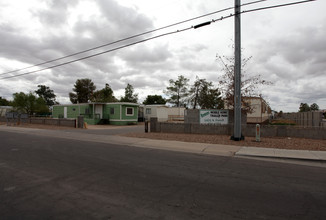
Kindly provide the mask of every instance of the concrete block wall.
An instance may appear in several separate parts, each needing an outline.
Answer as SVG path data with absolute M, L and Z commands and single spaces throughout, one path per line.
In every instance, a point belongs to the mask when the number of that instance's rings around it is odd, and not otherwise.
M 184 123 L 189 124 L 199 124 L 199 109 L 187 109 L 185 110 Z
M 76 127 L 76 119 L 71 119 L 73 120 L 69 119 L 58 119 L 59 121 L 59 126 L 72 127 Z
M 156 118 L 151 118 L 150 123 L 150 132 L 175 133 L 201 134 L 224 135 L 233 135 L 233 124 L 223 125 L 210 125 L 200 124 L 180 123 L 176 123 L 158 122 Z M 262 125 L 260 130 L 261 132 L 261 137 L 291 137 L 302 138 L 317 139 L 326 140 L 326 128 L 316 127 L 302 127 L 275 125 Z M 256 125 L 252 125 L 242 125 L 242 134 L 246 137 L 255 137 L 256 133 Z
M 199 114 L 200 110 L 198 109 L 187 109 L 185 110 L 184 123 L 198 124 L 200 123 Z M 234 122 L 234 111 L 232 110 L 228 110 L 229 112 L 229 117 L 228 122 L 229 124 L 233 124 Z M 247 114 L 244 112 L 242 112 L 241 117 L 241 122 L 243 125 L 247 124 Z
M 162 122 L 158 122 L 157 118 L 151 118 L 150 121 L 150 132 L 174 133 L 181 133 L 202 134 L 214 134 L 227 135 L 231 135 L 233 132 L 233 124 L 223 125 L 204 124 L 194 123 L 196 124 L 188 123 L 174 123 Z M 242 125 L 242 132 L 244 132 L 246 128 L 246 125 Z
M 323 114 L 323 112 L 316 111 L 314 112 L 305 112 L 289 113 L 285 113 L 282 117 L 290 120 L 295 121 L 296 125 L 302 126 L 305 127 L 321 127 L 322 125 L 322 121 L 324 117 Z
M 275 125 L 273 126 L 268 125 L 264 125 L 262 126 L 261 127 L 261 137 L 287 137 L 302 138 L 315 139 L 326 140 L 326 128 L 318 127 L 302 127 L 288 126 L 284 126 L 280 125 L 280 126 Z M 253 125 L 247 125 L 247 127 L 245 130 L 244 135 L 247 136 L 255 136 L 255 126 Z
M 171 123 L 163 122 L 161 123 L 160 124 L 160 130 L 163 131 L 169 131 L 169 133 L 184 133 L 185 129 L 185 127 L 183 123 Z
M 45 124 L 45 119 L 37 118 L 30 118 L 30 123 L 33 124 Z
M 52 119 L 46 119 L 44 122 L 44 124 L 49 125 L 59 125 L 60 124 L 60 120 Z
M 326 128 L 326 119 L 323 119 L 321 123 L 321 127 Z
M 17 123 L 24 124 L 32 124 L 49 125 L 58 126 L 71 127 L 75 128 L 76 126 L 76 119 L 61 119 L 43 118 L 26 118 L 22 119 L 6 119 L 6 122 L 9 124 L 19 124 Z
M 227 135 L 231 135 L 233 130 L 233 127 L 230 125 L 212 125 L 194 124 L 188 124 L 187 127 L 188 125 L 191 129 L 190 128 L 190 133 L 199 134 L 214 134 Z

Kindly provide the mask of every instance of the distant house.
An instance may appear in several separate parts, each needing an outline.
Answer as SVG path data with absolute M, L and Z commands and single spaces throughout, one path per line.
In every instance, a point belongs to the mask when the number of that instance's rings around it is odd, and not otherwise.
M 243 98 L 249 105 L 252 109 L 252 111 L 251 113 L 247 113 L 247 123 L 261 123 L 267 121 L 272 115 L 272 111 L 270 107 L 266 101 L 263 98 L 259 97 L 243 97 Z
M 144 108 L 143 109 L 143 113 L 145 120 L 150 120 L 151 117 L 155 117 L 157 118 L 159 122 L 169 121 L 178 120 L 184 120 L 184 114 L 185 108 L 181 107 L 169 107 L 165 105 L 145 105 L 140 107 Z
M 272 111 L 270 107 L 266 101 L 263 98 L 259 97 L 242 97 L 242 101 L 243 99 L 248 105 L 252 111 L 246 113 L 247 115 L 247 123 L 262 123 L 264 122 L 273 116 Z M 225 103 L 225 109 L 230 109 L 226 102 Z
M 13 111 L 13 107 L 11 106 L 0 106 L 0 117 L 5 117 L 7 112 Z
M 97 124 L 101 122 L 116 125 L 137 124 L 138 118 L 138 110 L 139 104 L 134 103 L 116 102 L 114 103 L 84 103 L 76 104 L 58 105 L 54 105 L 52 114 L 54 118 L 76 118 L 79 116 L 83 116 L 85 122 L 92 125 Z

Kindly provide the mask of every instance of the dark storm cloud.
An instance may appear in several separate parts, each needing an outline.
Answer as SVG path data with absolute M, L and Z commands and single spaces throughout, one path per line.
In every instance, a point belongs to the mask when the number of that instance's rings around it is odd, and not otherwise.
M 134 9 L 125 7 L 120 5 L 115 1 L 102 0 L 98 0 L 97 3 L 100 9 L 102 14 L 107 20 L 107 21 L 112 22 L 112 31 L 116 32 L 118 29 L 118 32 L 124 34 L 126 33 L 131 34 L 131 33 L 136 34 L 147 30 L 153 27 L 153 23 L 149 18 L 142 14 L 140 14 Z
M 268 66 L 271 72 L 273 72 L 282 78 L 289 78 L 317 76 L 321 76 L 325 74 L 326 64 L 326 45 L 325 41 L 326 31 L 326 20 L 325 23 L 321 26 L 302 28 L 281 36 L 268 42 L 258 42 L 257 45 L 269 45 L 263 48 L 257 46 L 258 60 Z
M 163 45 L 156 45 L 153 47 L 149 47 L 145 45 L 140 45 L 131 47 L 128 51 L 129 52 L 124 52 L 121 56 L 121 58 L 127 62 L 129 64 L 133 66 L 137 66 L 138 65 L 143 66 L 147 64 L 161 64 L 167 61 L 172 55 L 168 47 L 169 46 L 165 44 Z
M 153 26 L 152 21 L 143 15 L 139 15 L 135 10 L 120 6 L 116 1 L 96 1 L 101 13 L 99 16 L 101 20 L 96 17 L 91 17 L 89 21 L 80 20 L 74 25 L 73 30 L 76 35 L 74 39 L 69 39 L 69 45 L 74 48 L 81 48 L 86 49 L 100 45 L 110 43 L 121 39 L 122 38 L 131 36 L 143 29 L 151 29 Z M 89 69 L 93 68 L 93 72 L 110 73 L 114 73 L 116 77 L 117 68 L 113 64 L 114 57 L 117 55 L 119 56 L 121 52 L 117 50 L 116 52 L 112 52 L 86 60 L 82 61 L 84 68 Z M 87 53 L 85 56 L 100 52 L 107 50 L 113 49 L 119 46 L 127 44 L 127 41 L 122 43 L 108 46 Z M 83 37 L 84 33 L 91 37 Z M 78 55 L 79 58 L 85 55 Z M 94 73 L 89 75 L 94 77 Z
M 180 63 L 180 65 L 185 71 L 200 72 L 206 72 L 215 71 L 217 70 L 216 66 L 217 65 L 213 63 L 201 62 L 194 62 L 190 60 Z
M 0 27 L 0 37 L 1 41 L 0 48 L 0 56 L 9 59 L 13 59 L 22 62 L 28 63 L 32 61 L 33 61 L 33 54 L 37 52 L 39 50 L 40 42 L 28 36 L 21 35 L 19 32 L 20 30 L 14 26 L 12 26 L 8 24 L 1 24 Z
M 0 56 L 9 60 L 13 60 L 24 63 L 24 67 L 53 59 L 111 42 L 143 32 L 145 30 L 153 29 L 153 24 L 151 20 L 145 16 L 132 9 L 120 6 L 116 1 L 97 1 L 95 2 L 100 10 L 100 14 L 79 20 L 70 28 L 67 22 L 69 18 L 69 14 L 80 1 L 48 1 L 45 9 L 32 10 L 32 15 L 40 22 L 41 26 L 38 31 L 39 36 L 23 34 L 23 30 L 18 24 L 1 22 L 0 33 L 0 39 L 2 39 L 0 46 Z M 1 96 L 6 98 L 11 97 L 12 93 L 21 91 L 27 92 L 36 90 L 39 84 L 50 86 L 61 100 L 67 101 L 68 93 L 71 91 L 76 80 L 82 78 L 91 78 L 99 89 L 103 88 L 107 82 L 116 91 L 124 89 L 128 83 L 134 83 L 137 87 L 139 82 L 145 82 L 138 86 L 144 86 L 148 83 L 154 84 L 138 74 L 144 74 L 144 68 L 140 68 L 140 63 L 132 56 L 127 56 L 123 58 L 127 64 L 132 64 L 129 71 L 120 72 L 121 67 L 114 63 L 115 58 L 124 52 L 120 50 L 49 70 L 31 74 L 23 77 L 12 78 L 10 82 L 24 83 L 25 86 L 19 86 L 19 87 L 7 85 L 6 89 L 0 89 Z M 143 47 L 142 59 L 150 63 L 157 63 L 161 60 L 166 60 L 170 52 L 161 47 L 154 49 Z M 54 62 L 50 64 L 43 65 L 42 68 L 69 61 L 78 58 L 111 49 L 131 42 L 131 41 L 120 44 L 116 44 L 69 58 Z M 5 65 L 1 65 L 2 72 L 10 71 L 18 68 L 14 66 L 4 69 Z M 126 48 L 124 51 L 127 55 L 131 48 Z M 132 53 L 136 54 L 137 52 L 134 48 Z M 68 28 L 70 31 L 63 31 Z M 29 87 L 28 91 L 24 89 Z M 160 52 L 156 52 L 158 48 Z
M 7 19 L 10 10 L 16 11 L 19 0 L 15 0 L 15 4 L 6 3 L 0 9 L 0 59 L 4 61 L 0 66 L 2 72 L 38 63 L 115 41 L 156 28 L 153 23 L 152 17 L 156 24 L 168 24 L 172 20 L 176 21 L 206 13 L 216 9 L 226 7 L 229 3 L 217 3 L 211 0 L 204 3 L 181 1 L 171 4 L 176 9 L 186 13 L 164 15 L 160 7 L 157 12 L 149 12 L 149 8 L 144 8 L 143 12 L 148 14 L 140 14 L 137 10 L 145 4 L 137 5 L 139 1 L 131 2 L 129 7 L 119 5 L 119 1 L 107 0 L 48 0 L 44 1 L 36 0 L 41 3 L 33 8 L 27 16 L 23 10 L 23 16 L 15 16 Z M 45 84 L 55 91 L 62 100 L 69 100 L 68 95 L 77 79 L 84 78 L 89 78 L 94 81 L 98 89 L 104 88 L 105 83 L 109 83 L 116 95 L 124 91 L 128 82 L 134 86 L 136 92 L 145 95 L 144 91 L 163 91 L 167 85 L 169 79 L 175 79 L 181 74 L 193 81 L 197 75 L 210 81 L 215 81 L 220 71 L 215 57 L 217 52 L 225 55 L 228 45 L 233 44 L 232 37 L 231 22 L 226 20 L 217 25 L 191 32 L 158 39 L 94 57 L 89 59 L 22 77 L 14 78 L 7 81 L 0 81 L 0 95 L 7 97 L 13 93 L 28 90 L 35 90 L 38 84 Z M 272 102 L 272 108 L 279 110 L 281 106 L 285 110 L 294 103 L 298 103 L 302 100 L 320 100 L 326 78 L 326 45 L 325 41 L 326 27 L 320 16 L 314 20 L 316 13 L 311 16 L 311 21 L 302 23 L 299 17 L 295 17 L 296 23 L 286 22 L 281 20 L 277 22 L 277 26 L 271 26 L 275 17 L 262 15 L 258 20 L 259 26 L 250 32 L 250 37 L 244 34 L 243 42 L 246 50 L 253 56 L 252 63 L 248 73 L 261 74 L 264 79 L 275 81 L 275 85 L 262 90 Z M 156 33 L 109 46 L 70 58 L 54 62 L 56 64 L 107 50 L 151 36 L 158 33 Z M 244 16 L 244 33 L 249 29 Z M 250 38 L 250 47 L 245 44 Z M 92 6 L 83 12 L 86 6 Z M 315 1 L 323 5 L 323 1 Z M 213 27 L 214 31 L 208 32 Z M 146 7 L 150 5 L 146 2 Z
M 15 34 L 20 32 L 12 26 L 2 27 L 0 32 L 6 32 L 2 38 L 6 42 L 0 46 L 8 46 L 3 51 L 16 45 L 16 49 L 34 54 L 35 51 L 39 51 L 44 53 L 43 50 L 59 51 L 63 54 L 77 52 L 78 50 L 88 49 L 102 44 L 111 42 L 115 40 L 120 40 L 122 36 L 129 36 L 142 29 L 148 29 L 153 27 L 151 20 L 144 16 L 139 14 L 134 10 L 127 8 L 121 6 L 114 1 L 97 1 L 99 7 L 105 20 L 97 20 L 91 17 L 90 20 L 84 21 L 78 21 L 73 28 L 74 33 L 73 36 L 66 34 L 55 35 L 51 32 L 47 35 L 42 35 L 40 40 L 35 43 L 35 39 L 17 34 Z M 39 10 L 33 14 L 41 21 L 43 28 L 55 28 L 56 25 L 66 20 L 69 12 L 68 8 L 77 5 L 79 1 L 48 1 L 48 9 L 42 10 Z M 86 32 L 91 35 L 91 38 L 83 38 L 83 32 Z M 26 48 L 23 47 L 24 44 Z

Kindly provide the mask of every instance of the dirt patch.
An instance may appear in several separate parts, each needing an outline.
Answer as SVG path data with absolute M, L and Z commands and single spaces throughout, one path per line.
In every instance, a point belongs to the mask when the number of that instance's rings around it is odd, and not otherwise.
M 326 140 L 319 140 L 299 138 L 261 138 L 261 142 L 256 142 L 254 137 L 245 137 L 245 141 L 234 141 L 230 140 L 230 136 L 224 135 L 212 135 L 190 134 L 183 134 L 161 133 L 132 133 L 123 135 L 121 136 L 133 137 L 154 139 L 163 140 L 173 140 L 187 142 L 207 143 L 214 144 L 232 145 L 258 147 L 271 148 L 286 149 L 303 150 L 326 151 Z

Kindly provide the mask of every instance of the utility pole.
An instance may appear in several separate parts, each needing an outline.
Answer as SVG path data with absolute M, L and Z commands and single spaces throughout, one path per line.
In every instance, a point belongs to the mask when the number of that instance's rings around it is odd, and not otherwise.
M 234 95 L 234 133 L 231 139 L 237 141 L 243 140 L 245 138 L 242 136 L 241 129 L 241 11 L 240 0 L 235 0 L 235 52 L 235 56 L 234 77 L 235 82 Z

